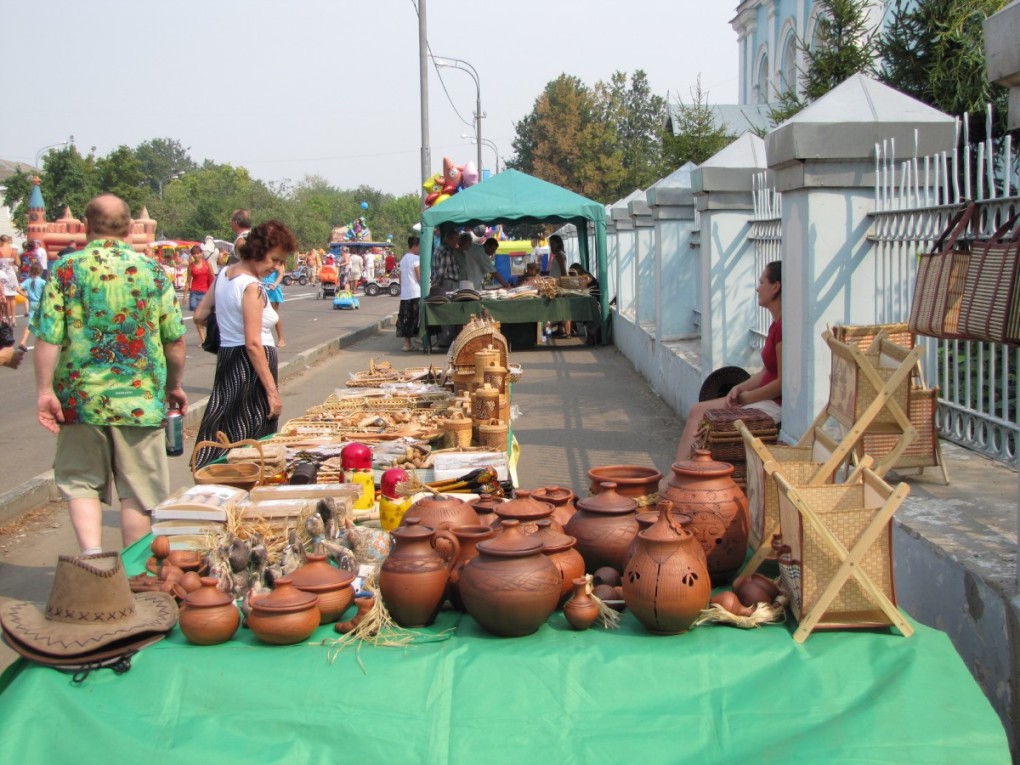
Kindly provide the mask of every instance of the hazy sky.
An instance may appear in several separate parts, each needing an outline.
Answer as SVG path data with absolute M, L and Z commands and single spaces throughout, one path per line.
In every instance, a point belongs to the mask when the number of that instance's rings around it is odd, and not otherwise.
M 197 163 L 205 159 L 247 167 L 255 178 L 296 182 L 313 173 L 344 189 L 366 184 L 392 194 L 417 193 L 421 171 L 417 0 L 174 0 L 166 2 L 52 0 L 47 3 L 5 2 L 5 112 L 0 124 L 0 158 L 32 163 L 40 149 L 72 136 L 82 154 L 94 147 L 99 155 L 157 137 L 177 138 Z M 479 72 L 483 113 L 482 136 L 498 144 L 501 162 L 511 157 L 515 123 L 529 112 L 546 84 L 565 71 L 591 86 L 619 71 L 645 70 L 654 93 L 687 99 L 699 73 L 712 103 L 735 103 L 737 91 L 738 48 L 730 22 L 737 0 L 427 0 L 428 38 L 434 55 L 465 60 Z M 474 81 L 463 70 L 429 69 L 431 170 L 440 171 L 444 155 L 460 164 L 475 157 L 475 147 L 460 134 L 473 133 Z M 495 165 L 492 149 L 483 148 L 484 165 Z

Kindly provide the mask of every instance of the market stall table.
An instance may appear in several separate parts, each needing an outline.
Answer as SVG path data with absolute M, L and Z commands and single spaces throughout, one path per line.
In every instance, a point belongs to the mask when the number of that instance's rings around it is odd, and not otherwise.
M 819 763 L 1009 763 L 1008 745 L 1000 722 L 944 633 L 918 625 L 910 639 L 891 631 L 815 633 L 804 646 L 791 640 L 792 624 L 747 631 L 707 624 L 679 637 L 647 634 L 626 611 L 619 630 L 571 631 L 559 611 L 533 636 L 514 639 L 492 637 L 467 616 L 445 611 L 413 644 L 397 647 L 349 647 L 338 654 L 321 645 L 264 646 L 243 628 L 226 645 L 191 647 L 178 632 L 135 656 L 130 672 L 95 671 L 77 686 L 67 674 L 19 660 L 0 679 L 0 746 L 9 762 L 275 762 L 546 763 L 578 762 Z M 124 552 L 129 573 L 140 570 L 149 551 L 146 539 Z M 311 641 L 335 638 L 331 625 L 319 628 Z
M 600 322 L 599 305 L 595 299 L 582 295 L 568 295 L 550 299 L 540 297 L 496 300 L 488 299 L 442 303 L 423 302 L 425 322 L 428 327 L 466 324 L 472 316 L 479 316 L 484 308 L 492 318 L 504 325 L 504 333 L 513 332 L 512 325 L 527 325 L 527 330 L 522 334 L 535 338 L 534 325 L 545 322 L 573 321 L 578 322 Z

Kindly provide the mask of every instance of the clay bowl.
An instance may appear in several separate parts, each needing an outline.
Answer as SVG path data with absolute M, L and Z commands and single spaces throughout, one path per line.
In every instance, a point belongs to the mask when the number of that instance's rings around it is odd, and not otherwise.
M 218 580 L 214 578 L 202 578 L 198 589 L 185 595 L 181 606 L 179 624 L 181 630 L 189 641 L 197 645 L 214 645 L 227 641 L 234 635 L 240 622 L 240 614 L 232 598 L 217 589 Z
M 194 473 L 194 480 L 196 484 L 213 484 L 226 485 L 249 491 L 257 485 L 261 475 L 261 466 L 255 463 L 241 462 L 226 464 L 210 464 L 198 469 Z
M 657 469 L 635 465 L 611 465 L 589 469 L 588 474 L 590 482 L 590 494 L 598 494 L 602 489 L 602 484 L 608 482 L 616 483 L 616 493 L 637 500 L 642 505 L 654 504 L 654 498 L 657 494 L 662 475 Z
M 317 604 L 318 599 L 315 594 L 303 592 L 294 587 L 289 579 L 283 578 L 277 581 L 276 588 L 269 594 L 254 598 L 250 600 L 251 610 L 246 623 L 261 641 L 276 645 L 288 645 L 305 641 L 320 624 L 320 614 Z

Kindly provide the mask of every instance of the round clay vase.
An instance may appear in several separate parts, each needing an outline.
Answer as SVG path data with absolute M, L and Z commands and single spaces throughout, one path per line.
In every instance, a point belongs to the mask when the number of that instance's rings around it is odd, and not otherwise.
M 563 605 L 563 612 L 567 621 L 574 630 L 581 631 L 588 629 L 596 620 L 599 614 L 599 609 L 596 602 L 587 591 L 588 585 L 587 579 L 583 576 L 572 580 L 571 585 L 573 596 Z
M 697 541 L 672 515 L 670 502 L 662 500 L 659 504 L 659 518 L 651 527 L 638 533 L 638 545 L 623 574 L 623 599 L 636 618 L 651 632 L 658 634 L 676 634 L 687 631 L 711 599 L 711 583 L 706 566 L 692 550 Z
M 467 612 L 487 631 L 498 636 L 514 637 L 532 634 L 542 626 L 557 607 L 561 589 L 560 574 L 554 563 L 542 553 L 544 545 L 535 535 L 525 534 L 517 520 L 508 519 L 502 523 L 503 531 L 492 539 L 477 544 L 478 555 L 464 566 L 460 581 L 460 594 Z
M 648 529 L 658 520 L 659 514 L 658 504 L 655 510 L 638 513 L 637 520 L 641 531 Z M 671 512 L 674 519 L 684 528 L 689 531 L 692 531 L 693 519 L 690 515 L 680 512 L 674 507 Z M 692 551 L 701 558 L 702 562 L 707 566 L 707 557 L 700 544 L 692 545 Z M 628 562 L 636 548 L 637 542 L 637 536 L 628 549 Z
M 200 588 L 189 593 L 184 597 L 180 610 L 179 625 L 183 634 L 192 643 L 198 645 L 213 645 L 225 642 L 233 636 L 240 623 L 240 613 L 231 597 L 217 588 L 219 579 L 203 576 Z
M 499 521 L 499 517 L 495 512 L 495 507 L 506 502 L 505 498 L 488 495 L 484 495 L 468 502 L 477 514 L 477 519 L 472 523 L 485 526 L 493 526 Z
M 760 602 L 770 604 L 774 602 L 780 591 L 778 586 L 764 574 L 754 573 L 749 576 L 737 577 L 733 582 L 732 588 L 733 592 L 744 606 L 753 606 Z
M 554 529 L 552 518 L 544 518 L 536 522 L 537 528 L 535 534 L 545 545 L 543 553 L 553 561 L 559 571 L 562 580 L 559 603 L 563 604 L 574 590 L 573 583 L 576 578 L 583 578 L 585 573 L 584 560 L 576 548 L 576 539 Z
M 653 506 L 658 499 L 659 487 L 662 475 L 657 469 L 636 465 L 612 465 L 589 469 L 590 494 L 598 494 L 606 482 L 615 483 L 617 493 L 636 500 L 641 507 Z
M 553 505 L 553 519 L 559 523 L 561 527 L 565 527 L 567 523 L 576 511 L 576 495 L 570 489 L 559 486 L 550 486 L 536 489 L 531 492 L 531 497 L 540 502 L 546 502 Z
M 472 525 L 457 527 L 449 530 L 460 542 L 460 549 L 450 573 L 448 588 L 448 594 L 451 605 L 458 610 L 464 611 L 459 585 L 464 566 L 478 555 L 477 543 L 492 539 L 498 531 L 487 525 Z M 437 548 L 441 547 L 438 539 Z
M 392 532 L 395 543 L 394 549 L 382 564 L 379 575 L 379 589 L 385 605 L 394 621 L 402 627 L 422 627 L 432 624 L 445 598 L 450 572 L 460 551 L 458 538 L 445 528 L 435 531 L 413 518 Z M 447 542 L 445 558 L 433 545 L 440 537 Z
M 460 498 L 451 495 L 426 496 L 414 502 L 406 512 L 402 521 L 402 525 L 406 524 L 408 518 L 417 518 L 422 526 L 428 527 L 435 531 L 465 525 L 471 525 L 477 523 L 477 514 L 475 510 Z
M 297 569 L 290 575 L 293 585 L 301 591 L 314 594 L 318 597 L 317 607 L 320 614 L 320 624 L 328 624 L 337 621 L 353 601 L 355 593 L 351 585 L 355 576 L 354 572 L 337 568 L 328 563 L 326 555 L 308 553 L 307 563 Z
M 276 645 L 289 645 L 305 641 L 318 628 L 320 617 L 316 595 L 298 590 L 287 577 L 276 581 L 275 589 L 270 593 L 252 598 L 250 602 L 251 609 L 247 619 L 248 626 L 261 641 Z
M 706 553 L 713 587 L 727 583 L 739 570 L 746 557 L 750 522 L 746 497 L 731 477 L 734 469 L 731 465 L 713 460 L 708 450 L 697 450 L 693 459 L 672 464 L 672 472 L 662 496 L 672 501 L 676 507 L 693 517 L 692 531 Z
M 585 560 L 585 571 L 592 572 L 605 565 L 622 572 L 626 564 L 627 551 L 639 528 L 636 518 L 637 502 L 633 499 L 619 494 L 613 481 L 603 484 L 599 493 L 576 502 L 577 510 L 564 529 L 565 533 L 576 538 L 576 548 Z
M 537 521 L 551 518 L 554 508 L 552 504 L 539 501 L 533 498 L 530 491 L 517 489 L 515 498 L 494 507 L 494 511 L 500 520 L 494 526 L 500 526 L 504 520 L 512 519 L 518 520 L 526 533 L 533 534 L 538 530 Z M 554 530 L 562 532 L 562 527 L 557 523 L 553 523 Z

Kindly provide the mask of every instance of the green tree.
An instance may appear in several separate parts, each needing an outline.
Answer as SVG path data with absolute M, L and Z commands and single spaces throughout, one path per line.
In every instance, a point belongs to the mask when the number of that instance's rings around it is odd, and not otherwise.
M 27 225 L 27 204 L 33 185 L 33 176 L 17 168 L 14 174 L 7 178 L 4 191 L 3 204 L 11 210 L 12 221 L 16 229 L 24 231 Z
M 141 143 L 134 149 L 144 183 L 155 196 L 159 194 L 160 186 L 173 176 L 194 170 L 197 166 L 188 153 L 190 147 L 183 147 L 178 140 L 169 138 L 156 138 Z
M 644 70 L 638 70 L 630 77 L 629 86 L 625 72 L 615 72 L 608 83 L 600 82 L 595 85 L 597 121 L 611 122 L 615 127 L 615 139 L 622 154 L 622 163 L 625 173 L 619 188 L 606 190 L 609 196 L 618 198 L 637 188 L 647 187 L 664 175 L 669 169 L 665 160 L 663 143 L 666 114 L 666 102 L 664 98 L 652 94 Z
M 139 163 L 132 148 L 122 145 L 106 156 L 96 161 L 97 184 L 102 191 L 115 194 L 126 201 L 133 214 L 137 216 L 148 199 Z
M 74 216 L 80 217 L 89 201 L 103 190 L 100 184 L 96 166 L 97 162 L 93 152 L 86 156 L 82 156 L 73 144 L 62 149 L 50 152 L 44 157 L 41 189 L 49 220 L 55 220 L 61 216 L 65 207 L 69 208 Z
M 880 76 L 884 82 L 944 112 L 954 115 L 970 114 L 976 120 L 984 120 L 987 103 L 992 102 L 997 115 L 995 133 L 1000 135 L 1004 132 L 1008 98 L 1006 88 L 989 83 L 986 73 L 983 45 L 983 21 L 1006 5 L 1009 0 L 921 0 L 909 3 L 898 0 L 880 45 L 883 60 Z M 976 133 L 983 138 L 984 130 Z
M 691 103 L 684 103 L 678 96 L 672 116 L 672 131 L 665 134 L 663 142 L 665 161 L 669 167 L 678 168 L 689 162 L 699 165 L 732 142 L 735 137 L 729 133 L 725 124 L 720 124 L 714 111 L 708 103 L 708 92 L 703 90 L 699 73 L 695 86 L 690 89 Z
M 233 210 L 239 208 L 250 208 L 256 220 L 273 217 L 252 202 L 266 203 L 270 195 L 264 185 L 258 190 L 253 188 L 255 184 L 246 169 L 217 164 L 207 160 L 202 167 L 165 186 L 163 200 L 155 200 L 149 214 L 158 221 L 160 237 L 198 241 L 208 234 L 217 238 L 232 239 L 233 235 L 229 225 L 229 217 Z

